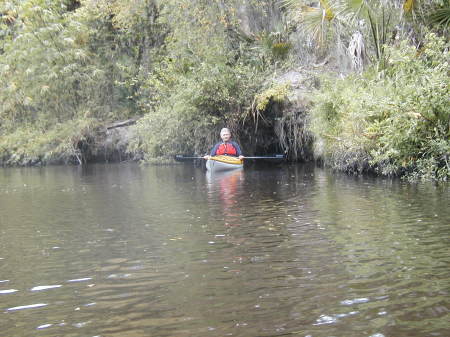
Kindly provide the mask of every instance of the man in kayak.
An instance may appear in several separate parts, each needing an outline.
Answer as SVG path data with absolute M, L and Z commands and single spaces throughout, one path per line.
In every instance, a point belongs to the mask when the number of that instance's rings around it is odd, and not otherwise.
M 225 155 L 237 157 L 242 160 L 244 157 L 241 150 L 239 146 L 236 142 L 230 140 L 231 136 L 231 131 L 227 128 L 223 128 L 220 133 L 221 140 L 223 141 L 216 144 L 211 151 L 210 155 L 204 155 L 204 159 L 208 160 L 210 157 L 218 155 Z

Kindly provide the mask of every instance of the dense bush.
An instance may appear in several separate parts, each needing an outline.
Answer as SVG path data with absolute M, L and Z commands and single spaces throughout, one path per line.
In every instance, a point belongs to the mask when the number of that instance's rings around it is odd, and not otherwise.
M 92 140 L 92 136 L 95 130 L 98 126 L 98 120 L 87 118 L 77 119 L 55 124 L 51 127 L 40 127 L 36 124 L 20 127 L 14 131 L 0 137 L 0 165 L 41 165 L 49 162 L 66 164 L 70 163 L 75 164 L 81 164 L 85 162 L 85 151 L 88 145 Z
M 139 73 L 145 48 L 151 49 L 157 42 L 148 38 L 150 34 L 155 40 L 158 36 L 152 23 L 153 1 L 120 1 L 95 1 L 88 0 L 80 2 L 73 0 L 54 1 L 42 0 L 11 0 L 0 3 L 0 110 L 0 156 L 3 164 L 24 165 L 40 163 L 67 162 L 81 163 L 85 160 L 78 145 L 95 136 L 94 125 L 124 119 L 139 113 L 134 96 L 138 84 L 135 79 Z M 129 13 L 131 6 L 137 11 Z M 139 42 L 145 42 L 145 46 L 139 46 Z
M 0 46 L 3 51 L 0 55 L 0 99 L 3 103 L 0 107 L 0 121 L 4 127 L 10 126 L 14 128 L 21 123 L 47 122 L 51 124 L 84 117 L 96 117 L 102 119 L 120 118 L 128 115 L 131 107 L 126 98 L 129 94 L 129 90 L 115 84 L 128 77 L 132 55 L 126 57 L 122 49 L 123 40 L 127 40 L 123 33 L 111 25 L 111 20 L 102 9 L 88 4 L 74 12 L 69 10 L 69 1 L 56 2 L 29 0 L 10 3 L 17 16 L 11 24 L 10 33 L 0 41 Z
M 196 67 L 194 71 L 186 75 L 173 86 L 162 104 L 139 120 L 135 129 L 137 137 L 130 147 L 135 151 L 144 153 L 146 158 L 165 157 L 180 153 L 205 153 L 212 144 L 217 141 L 220 128 L 226 126 L 234 130 L 237 138 L 238 124 L 246 110 L 246 105 L 250 102 L 258 87 L 259 80 L 245 67 L 230 67 L 223 63 L 209 64 L 204 63 Z
M 227 6 L 216 0 L 210 2 L 179 0 L 171 0 L 165 4 L 162 16 L 173 23 L 165 41 L 165 47 L 158 56 L 158 60 L 141 88 L 152 94 L 141 96 L 139 103 L 146 115 L 139 120 L 135 129 L 136 138 L 130 144 L 131 151 L 143 153 L 147 160 L 169 156 L 179 153 L 205 153 L 218 138 L 220 128 L 226 126 L 232 129 L 235 138 L 239 137 L 240 124 L 249 111 L 253 98 L 261 87 L 269 69 L 274 69 L 276 56 L 270 54 L 262 48 L 253 48 L 258 42 L 242 32 L 237 31 L 236 10 L 231 0 Z
M 316 138 L 315 155 L 335 168 L 360 171 L 371 169 L 385 175 L 395 175 L 404 174 L 411 179 L 420 178 L 448 180 L 450 172 L 450 143 L 449 138 L 450 110 L 448 105 L 449 89 L 448 67 L 449 63 L 449 46 L 444 39 L 429 33 L 422 48 L 417 49 L 404 43 L 386 49 L 388 64 L 383 72 L 370 71 L 361 76 L 353 75 L 341 80 L 329 80 L 315 97 L 316 104 L 311 114 L 311 129 Z

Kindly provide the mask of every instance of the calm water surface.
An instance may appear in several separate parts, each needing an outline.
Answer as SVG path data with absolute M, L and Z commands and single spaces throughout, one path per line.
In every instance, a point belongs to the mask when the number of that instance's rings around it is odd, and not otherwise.
M 306 336 L 379 337 L 450 336 L 449 292 L 450 288 L 450 185 L 438 186 L 430 184 L 411 185 L 397 181 L 336 175 L 310 166 L 250 169 L 214 176 L 190 165 L 170 167 L 140 167 L 134 164 L 120 165 L 96 165 L 85 167 L 57 167 L 14 169 L 0 169 L 0 336 L 180 336 Z

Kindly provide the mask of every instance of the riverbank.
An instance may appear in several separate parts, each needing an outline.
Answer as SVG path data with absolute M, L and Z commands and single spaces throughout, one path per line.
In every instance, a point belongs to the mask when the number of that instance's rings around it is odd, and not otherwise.
M 246 113 L 232 116 L 233 133 L 247 154 L 285 153 L 290 162 L 317 161 L 336 170 L 354 174 L 372 173 L 385 176 L 401 176 L 411 180 L 426 180 L 447 181 L 450 177 L 450 144 L 449 137 L 450 113 L 447 103 L 449 80 L 446 71 L 448 56 L 448 43 L 430 33 L 422 55 L 416 56 L 416 49 L 405 44 L 386 49 L 389 66 L 381 72 L 374 69 L 340 78 L 328 70 L 328 77 L 319 75 L 326 69 L 304 70 L 295 69 L 288 70 L 262 86 Z M 113 162 L 130 161 L 165 162 L 176 154 L 206 153 L 217 137 L 216 125 L 209 130 L 198 120 L 185 120 L 183 124 L 172 110 L 170 114 L 149 114 L 111 123 L 92 118 L 85 118 L 49 125 L 45 128 L 35 125 L 20 128 L 0 138 L 0 166 L 32 166 L 58 164 L 70 164 L 81 165 L 94 162 Z
M 248 154 L 285 153 L 291 162 L 319 161 L 335 169 L 358 174 L 370 172 L 388 176 L 403 176 L 411 180 L 450 180 L 450 143 L 449 78 L 448 74 L 449 52 L 447 2 L 425 1 L 413 6 L 399 0 L 368 5 L 366 1 L 357 2 L 341 11 L 324 1 L 312 1 L 310 8 L 297 1 L 231 1 L 194 2 L 185 0 L 140 0 L 117 3 L 67 0 L 61 5 L 52 2 L 14 1 L 0 4 L 0 79 L 0 165 L 82 164 L 98 161 L 142 160 L 152 162 L 178 154 L 205 153 L 218 139 L 219 130 L 226 125 Z M 136 125 L 121 125 L 131 120 Z M 108 128 L 115 121 L 117 127 Z
M 74 165 L 81 165 L 98 162 L 113 162 L 136 161 L 142 158 L 138 153 L 131 152 L 128 148 L 130 140 L 133 136 L 132 125 L 136 123 L 136 118 L 113 123 L 106 123 L 93 119 L 78 120 L 57 124 L 45 130 L 37 127 L 28 129 L 24 128 L 3 136 L 0 140 L 0 166 L 38 166 L 59 164 Z

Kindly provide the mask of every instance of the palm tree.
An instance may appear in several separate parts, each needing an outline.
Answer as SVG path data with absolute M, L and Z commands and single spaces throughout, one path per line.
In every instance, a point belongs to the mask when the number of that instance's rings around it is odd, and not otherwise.
M 384 51 L 384 45 L 392 42 L 401 32 L 402 27 L 401 23 L 409 17 L 417 18 L 419 17 L 426 18 L 428 23 L 447 29 L 450 22 L 450 13 L 449 0 L 319 0 L 315 1 L 299 0 L 281 0 L 282 5 L 286 8 L 290 18 L 321 47 L 333 46 L 337 43 L 345 41 L 347 53 L 356 69 L 361 69 L 365 56 L 371 57 L 379 66 L 384 67 L 385 58 Z

